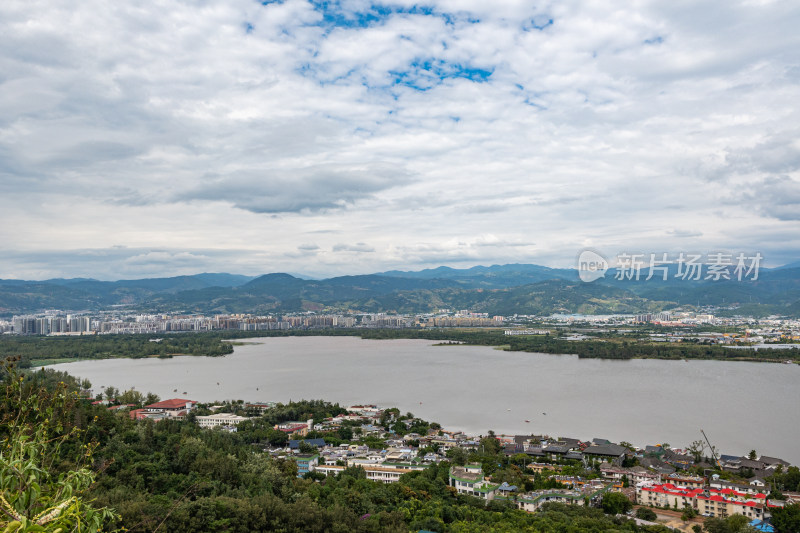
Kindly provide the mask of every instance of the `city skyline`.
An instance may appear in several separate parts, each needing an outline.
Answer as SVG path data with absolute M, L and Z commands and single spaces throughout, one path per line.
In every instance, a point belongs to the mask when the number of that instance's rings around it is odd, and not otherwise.
M 741 251 L 761 253 L 768 268 L 800 259 L 800 152 L 796 98 L 800 96 L 799 11 L 789 2 L 591 5 L 577 2 L 530 3 L 309 1 L 259 2 L 237 0 L 220 4 L 120 5 L 89 1 L 75 5 L 14 1 L 0 4 L 0 96 L 0 223 L 4 227 L 0 278 L 37 279 L 81 277 L 127 279 L 213 272 L 254 275 L 278 271 L 317 277 L 434 267 L 524 263 L 569 268 L 584 247 L 606 252 Z

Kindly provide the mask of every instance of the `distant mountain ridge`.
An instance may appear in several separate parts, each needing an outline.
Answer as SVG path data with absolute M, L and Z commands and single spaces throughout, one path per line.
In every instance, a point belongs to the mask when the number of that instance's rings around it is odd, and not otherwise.
M 783 313 L 795 316 L 800 312 L 800 267 L 763 269 L 755 281 L 689 281 L 676 278 L 674 266 L 665 282 L 657 276 L 646 282 L 647 271 L 643 271 L 640 280 L 616 280 L 614 269 L 592 284 L 578 281 L 577 271 L 525 264 L 507 264 L 460 269 L 445 267 L 406 272 L 394 270 L 375 274 L 340 276 L 321 280 L 305 279 L 285 273 L 273 273 L 255 277 L 218 273 L 135 280 L 101 281 L 85 278 L 38 281 L 0 280 L 0 315 L 33 313 L 48 309 L 72 311 L 95 311 L 119 306 L 141 312 L 228 313 L 276 313 L 308 310 L 338 312 L 349 310 L 408 313 L 431 312 L 443 308 L 467 309 L 495 314 L 548 314 L 558 312 L 596 314 L 648 312 L 674 308 L 679 305 L 724 305 L 746 309 L 755 314 Z
M 530 264 L 507 264 L 505 265 L 477 266 L 465 269 L 457 269 L 444 266 L 433 269 L 427 269 L 419 271 L 390 271 L 377 274 L 390 277 L 420 279 L 448 279 L 457 281 L 464 285 L 481 286 L 488 288 L 505 288 L 555 279 L 578 280 L 577 271 L 573 269 L 559 269 Z
M 92 311 L 115 305 L 130 305 L 145 301 L 154 295 L 175 293 L 185 290 L 195 290 L 213 286 L 224 287 L 232 287 L 244 284 L 254 279 L 250 276 L 236 275 L 224 273 L 204 273 L 196 275 L 132 280 L 104 281 L 86 278 L 63 279 L 59 278 L 42 281 L 10 280 L 0 280 L 0 315 L 33 313 L 48 309 L 57 309 L 81 311 Z

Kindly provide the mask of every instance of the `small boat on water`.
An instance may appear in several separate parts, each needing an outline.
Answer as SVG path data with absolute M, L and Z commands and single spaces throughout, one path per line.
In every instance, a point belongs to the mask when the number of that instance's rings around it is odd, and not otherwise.
M 529 420 L 525 420 L 525 423 L 530 423 L 530 421 Z

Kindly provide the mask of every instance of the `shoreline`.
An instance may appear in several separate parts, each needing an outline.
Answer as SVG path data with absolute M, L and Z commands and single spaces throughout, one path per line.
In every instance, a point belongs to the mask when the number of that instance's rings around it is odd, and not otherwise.
M 682 344 L 659 345 L 655 344 L 628 345 L 601 339 L 591 339 L 576 341 L 565 341 L 558 339 L 524 338 L 499 336 L 496 331 L 453 329 L 436 330 L 382 329 L 348 329 L 292 330 L 276 332 L 267 331 L 249 332 L 238 337 L 235 331 L 204 332 L 184 334 L 201 341 L 205 349 L 212 350 L 214 344 L 228 347 L 231 351 L 227 353 L 198 353 L 176 352 L 164 354 L 106 354 L 87 357 L 75 356 L 64 357 L 64 363 L 107 358 L 138 358 L 159 357 L 166 358 L 179 355 L 217 357 L 231 354 L 233 347 L 264 344 L 254 339 L 267 339 L 291 337 L 355 337 L 365 340 L 425 340 L 436 346 L 485 346 L 499 351 L 514 352 L 541 353 L 556 355 L 576 355 L 581 359 L 622 360 L 651 359 L 668 361 L 709 360 L 730 362 L 779 363 L 800 364 L 800 345 L 779 344 L 780 348 L 737 346 Z M 39 360 L 51 364 L 61 364 L 60 358 L 44 356 L 40 359 L 30 359 L 31 367 L 42 366 Z M 102 337 L 112 344 L 115 339 L 111 334 Z M 752 350 L 752 353 L 736 354 L 740 350 Z M 86 336 L 89 340 L 97 336 Z M 178 338 L 168 334 L 168 338 Z M 653 351 L 658 353 L 640 353 Z M 559 343 L 569 343 L 563 346 Z

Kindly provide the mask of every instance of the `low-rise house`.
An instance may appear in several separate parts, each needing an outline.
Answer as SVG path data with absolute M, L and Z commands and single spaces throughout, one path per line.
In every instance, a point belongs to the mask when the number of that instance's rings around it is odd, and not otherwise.
M 666 450 L 660 445 L 653 446 L 651 445 L 646 445 L 644 451 L 644 455 L 650 457 L 659 457 L 663 456 Z
M 293 457 L 297 464 L 298 478 L 309 472 L 313 472 L 317 468 L 319 461 L 319 454 L 298 454 Z
M 636 485 L 642 483 L 646 483 L 657 484 L 661 482 L 661 475 L 656 472 L 648 470 L 640 466 L 629 468 L 620 467 L 603 462 L 600 466 L 600 471 L 603 478 L 615 482 L 622 482 L 625 475 L 630 485 Z
M 580 439 L 561 437 L 558 442 L 559 445 L 567 446 L 570 450 L 581 450 L 586 447 Z
M 560 472 L 563 468 L 559 465 L 555 465 L 547 463 L 540 463 L 534 462 L 526 465 L 526 467 L 530 469 L 536 473 L 541 473 L 545 471 L 549 471 Z
M 395 468 L 399 470 L 410 471 L 421 471 L 426 469 L 428 465 L 423 464 L 422 462 L 417 460 L 413 462 L 395 462 L 385 461 L 382 466 L 391 468 Z
M 497 489 L 497 495 L 498 497 L 502 496 L 507 498 L 513 493 L 517 491 L 517 486 L 508 484 L 507 482 L 503 482 Z
M 664 453 L 661 459 L 665 462 L 679 469 L 685 470 L 691 467 L 694 463 L 694 457 L 690 455 L 678 453 L 672 450 L 668 449 Z
M 390 461 L 407 461 L 411 459 L 417 455 L 414 449 L 408 448 L 393 448 L 388 450 L 385 456 L 385 460 Z
M 347 467 L 360 467 L 365 468 L 367 467 L 380 465 L 384 462 L 382 459 L 378 459 L 361 457 L 348 457 L 345 462 Z
M 135 409 L 128 412 L 131 419 L 136 420 L 145 420 L 149 419 L 154 421 L 158 421 L 165 418 L 167 416 L 161 412 L 151 412 L 145 409 Z
M 289 440 L 288 443 L 290 450 L 296 450 L 300 448 L 300 444 L 303 443 L 317 448 L 321 448 L 326 446 L 326 442 L 321 438 L 315 439 Z
M 438 444 L 441 451 L 446 451 L 452 448 L 458 448 L 458 440 L 447 437 L 431 437 L 431 444 Z
M 277 404 L 274 402 L 261 402 L 259 403 L 248 403 L 244 405 L 245 410 L 249 413 L 257 414 L 262 415 L 269 409 L 274 408 Z
M 471 464 L 463 467 L 457 466 L 451 466 L 449 476 L 450 486 L 454 487 L 459 494 L 467 495 L 477 497 L 489 501 L 494 499 L 498 485 L 485 480 L 481 465 Z
M 709 483 L 709 487 L 722 490 L 728 489 L 743 493 L 752 495 L 764 492 L 766 488 L 766 484 L 763 480 L 756 478 L 748 483 L 736 483 L 720 479 L 715 475 Z
M 362 434 L 374 434 L 383 433 L 386 431 L 382 427 L 369 424 L 365 424 L 360 427 Z
M 765 472 L 767 465 L 764 461 L 752 460 L 746 457 L 737 457 L 733 458 L 727 457 L 723 462 L 723 469 L 731 472 L 740 473 L 749 470 L 755 472 Z
M 758 461 L 762 462 L 768 467 L 772 466 L 773 467 L 777 467 L 778 465 L 782 465 L 784 470 L 792 464 L 786 461 L 781 459 L 762 455 L 762 456 L 758 457 Z
M 524 449 L 523 453 L 533 458 L 537 458 L 538 459 L 547 457 L 547 455 L 540 446 L 531 446 Z
M 547 456 L 554 460 L 563 459 L 571 451 L 569 446 L 552 444 L 542 448 L 542 452 Z
M 144 406 L 144 410 L 149 413 L 162 413 L 165 417 L 174 418 L 180 420 L 197 405 L 197 401 L 182 399 L 168 399 Z M 147 416 L 147 418 L 154 418 L 150 416 Z
M 383 483 L 393 483 L 398 481 L 402 475 L 406 474 L 412 471 L 419 471 L 423 470 L 427 467 L 423 465 L 409 465 L 386 463 L 381 464 L 364 464 L 354 465 L 362 468 L 366 472 L 366 479 Z M 343 471 L 346 467 L 338 465 L 327 465 L 315 467 L 317 472 L 325 474 L 326 476 L 335 475 Z
M 656 458 L 652 457 L 644 457 L 639 460 L 641 466 L 660 474 L 662 477 L 676 472 L 676 468 Z
M 226 427 L 233 427 L 244 421 L 249 420 L 249 418 L 244 417 L 231 413 L 215 413 L 211 415 L 197 416 L 196 420 L 199 426 L 203 428 Z
M 610 443 L 604 444 L 589 446 L 583 451 L 583 455 L 587 458 L 599 459 L 615 465 L 621 466 L 623 460 L 628 450 L 628 449 L 622 446 Z
M 313 425 L 313 420 L 308 420 L 307 422 L 291 421 L 275 424 L 274 429 L 292 435 L 304 437 L 308 434 L 308 432 Z
M 383 410 L 375 405 L 355 405 L 348 408 L 348 411 L 352 413 L 356 413 L 357 415 L 375 417 L 380 417 L 383 411 Z
M 519 495 L 514 495 L 513 498 L 504 498 L 515 503 L 518 509 L 530 512 L 535 512 L 543 505 L 547 503 L 558 503 L 583 506 L 587 501 L 592 502 L 596 502 L 602 494 L 613 487 L 609 484 L 587 484 L 578 489 L 550 489 L 542 491 L 531 492 Z
M 707 478 L 698 476 L 693 476 L 673 473 L 662 478 L 664 482 L 680 488 L 701 489 L 705 487 L 707 482 Z

